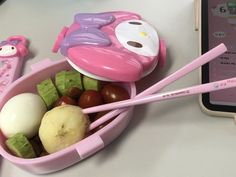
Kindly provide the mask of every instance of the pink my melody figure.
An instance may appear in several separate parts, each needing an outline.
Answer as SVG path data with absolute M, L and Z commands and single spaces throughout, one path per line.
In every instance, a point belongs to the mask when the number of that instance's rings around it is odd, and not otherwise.
M 7 39 L 7 40 L 0 42 L 0 95 L 5 89 L 5 88 L 17 78 L 19 77 L 21 70 L 24 58 L 28 53 L 28 48 L 27 50 L 28 43 L 24 36 L 12 36 Z
M 136 81 L 150 73 L 158 64 L 163 66 L 166 55 L 166 49 L 164 41 L 159 39 L 159 37 L 155 29 L 145 21 L 141 20 L 141 16 L 137 14 L 126 12 L 107 12 L 105 13 L 80 13 L 75 15 L 73 24 L 69 27 L 64 27 L 60 33 L 53 48 L 53 52 L 57 52 L 60 48 L 60 51 L 67 59 L 70 64 L 77 70 L 86 75 L 100 80 L 130 82 Z

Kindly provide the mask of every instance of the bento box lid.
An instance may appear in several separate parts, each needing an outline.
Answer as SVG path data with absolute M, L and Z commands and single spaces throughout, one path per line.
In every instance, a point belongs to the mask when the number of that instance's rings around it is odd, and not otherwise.
M 150 73 L 156 67 L 158 63 L 162 63 L 165 59 L 165 44 L 160 40 L 155 28 L 146 22 L 147 21 L 142 20 L 140 15 L 128 12 L 107 12 L 103 13 L 79 13 L 74 16 L 74 22 L 68 27 L 64 27 L 59 34 L 53 48 L 53 52 L 56 52 L 60 49 L 61 54 L 66 57 L 71 66 L 83 74 L 96 79 L 107 81 L 112 81 L 133 82 L 138 80 Z

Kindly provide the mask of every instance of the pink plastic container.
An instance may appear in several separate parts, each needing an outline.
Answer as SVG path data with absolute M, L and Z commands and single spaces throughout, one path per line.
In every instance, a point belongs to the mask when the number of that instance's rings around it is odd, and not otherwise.
M 119 135 L 124 129 L 128 124 L 132 116 L 132 109 L 131 107 L 117 116 L 107 125 L 93 134 L 89 136 L 75 144 L 67 148 L 55 153 L 42 157 L 31 159 L 25 159 L 16 157 L 10 154 L 5 145 L 5 138 L 0 131 L 0 153 L 3 157 L 21 168 L 33 173 L 39 174 L 43 174 L 57 171 L 61 170 L 86 158 L 92 155 L 107 145 Z M 49 77 L 53 77 L 57 72 L 67 69 L 73 69 L 66 60 L 62 60 L 54 63 L 49 60 L 45 60 L 38 64 L 33 66 L 33 71 L 17 80 L 1 95 L 0 110 L 6 102 L 12 97 L 18 94 L 26 92 L 36 93 L 36 85 Z M 130 93 L 131 97 L 134 97 L 136 94 L 136 88 L 134 83 L 124 83 L 123 85 Z
M 26 92 L 36 93 L 36 85 L 42 81 L 50 77 L 54 77 L 57 72 L 68 69 L 74 68 L 83 74 L 96 79 L 112 82 L 118 82 L 128 90 L 132 99 L 136 94 L 136 87 L 134 82 L 144 77 L 154 70 L 157 65 L 163 65 L 166 55 L 166 49 L 164 41 L 159 39 L 158 35 L 154 28 L 149 24 L 141 19 L 140 15 L 128 12 L 108 12 L 94 14 L 90 13 L 80 14 L 76 14 L 73 23 L 68 27 L 64 27 L 60 32 L 53 48 L 54 52 L 60 51 L 66 58 L 60 61 L 53 62 L 48 59 L 32 66 L 33 71 L 12 83 L 5 92 L 3 92 L 0 98 L 0 110 L 9 99 L 18 94 Z M 114 117 L 112 121 L 104 127 L 75 144 L 65 149 L 49 155 L 32 159 L 25 159 L 16 157 L 10 154 L 5 145 L 5 138 L 0 131 L 0 155 L 21 168 L 33 173 L 42 174 L 58 171 L 70 166 L 92 155 L 103 148 L 120 135 L 128 124 L 132 116 L 133 107 L 129 107 L 117 115 L 114 110 L 103 116 Z

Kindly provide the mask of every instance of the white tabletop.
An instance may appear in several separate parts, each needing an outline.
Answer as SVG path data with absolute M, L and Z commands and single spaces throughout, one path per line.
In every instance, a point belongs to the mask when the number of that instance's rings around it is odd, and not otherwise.
M 130 124 L 123 134 L 110 145 L 95 155 L 71 167 L 56 173 L 49 174 L 43 176 L 56 177 L 121 177 L 154 177 L 158 176 L 163 177 L 235 177 L 236 151 L 236 127 L 232 119 L 226 118 L 217 118 L 206 115 L 200 109 L 197 96 L 193 96 L 159 103 L 155 103 L 144 106 L 137 106 Z M 167 64 L 163 69 L 154 71 L 149 77 L 136 83 L 140 91 L 180 68 L 198 56 L 198 35 L 194 30 L 194 5 L 193 0 L 147 0 L 143 1 L 131 0 L 44 0 L 37 1 L 26 0 L 6 0 L 0 7 L 0 39 L 5 39 L 9 36 L 17 34 L 25 35 L 30 41 L 31 58 L 26 62 L 24 73 L 30 72 L 29 65 L 45 58 L 50 58 L 54 60 L 62 58 L 61 54 L 55 54 L 50 51 L 58 33 L 63 26 L 71 23 L 75 14 L 79 12 L 101 12 L 115 10 L 124 10 L 136 12 L 140 14 L 148 21 L 154 25 L 158 31 L 159 35 L 166 40 L 168 49 Z M 37 176 L 24 171 L 13 165 L 6 160 L 0 159 L 0 177 L 30 177 Z M 169 90 L 194 85 L 199 83 L 198 70 L 194 72 L 174 83 L 164 90 Z

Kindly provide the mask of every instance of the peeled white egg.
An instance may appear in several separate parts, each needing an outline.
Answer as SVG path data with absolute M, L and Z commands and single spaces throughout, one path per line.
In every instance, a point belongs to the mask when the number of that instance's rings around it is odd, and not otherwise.
M 23 93 L 13 97 L 9 100 L 6 103 L 3 107 L 0 114 L 0 127 L 2 132 L 6 137 L 10 137 L 16 134 L 17 133 L 22 133 L 29 138 L 30 138 L 37 134 L 43 115 L 45 114 L 47 110 L 46 106 L 44 102 L 40 96 L 32 93 Z

